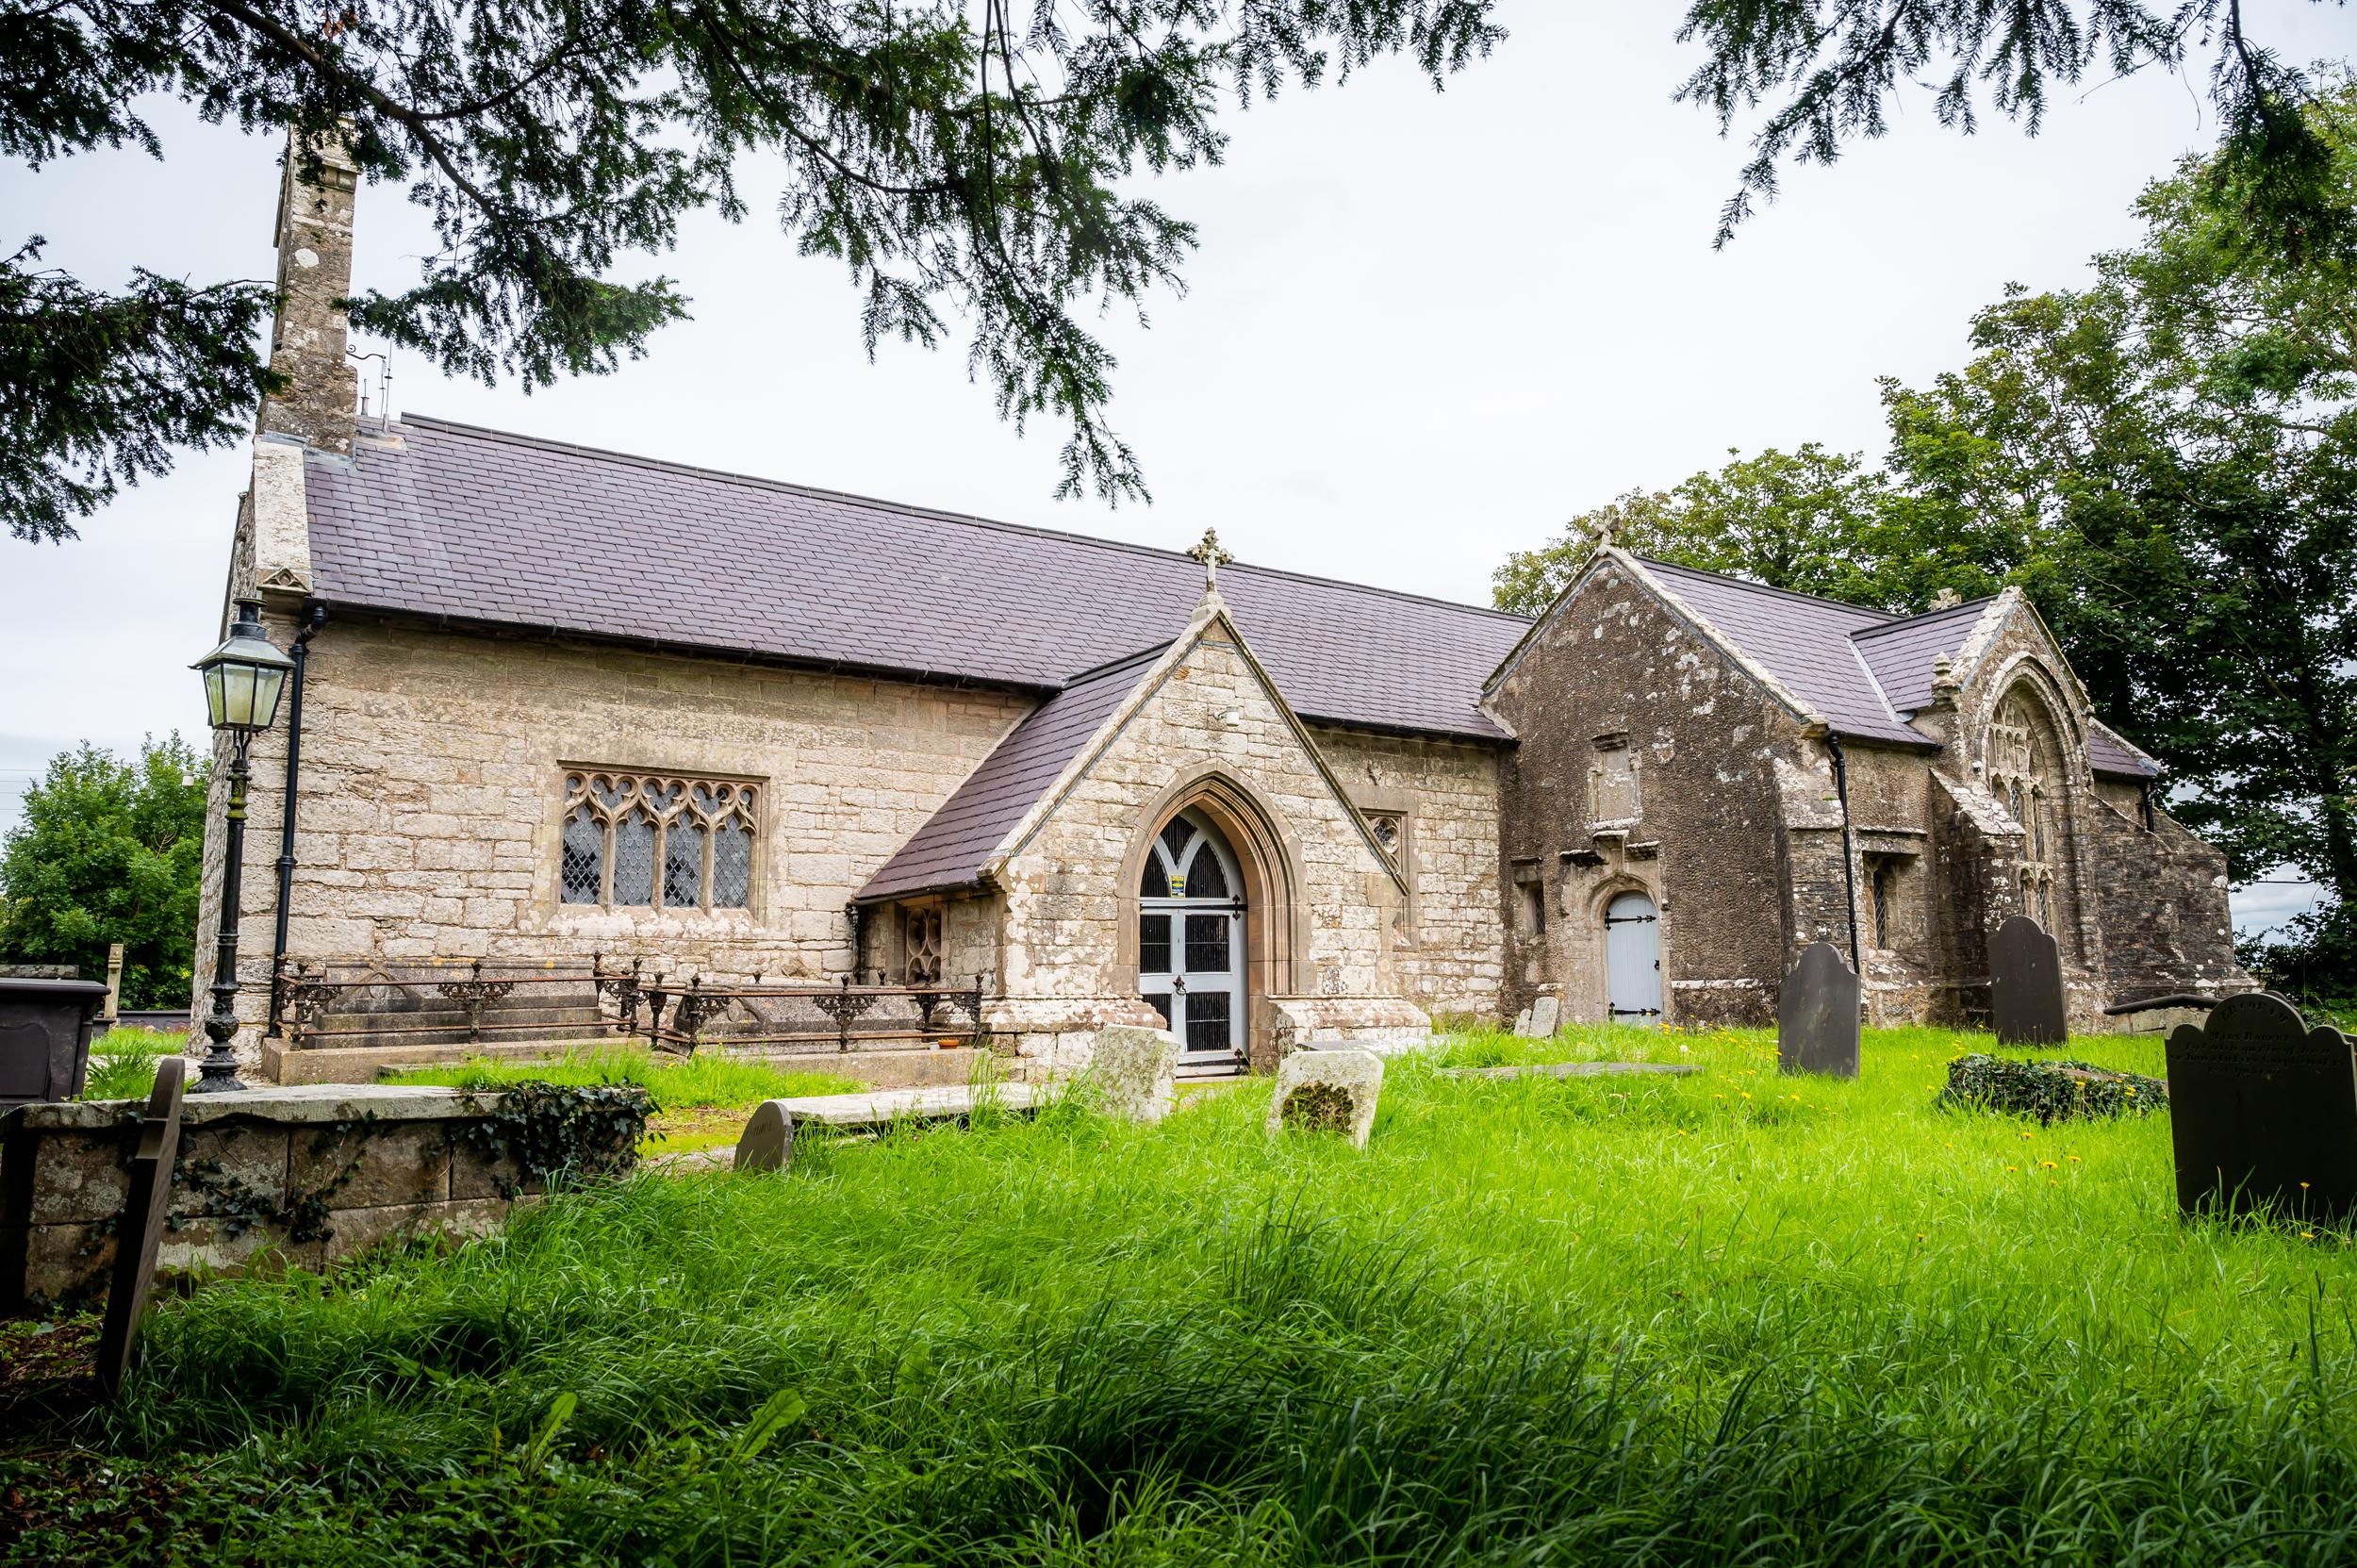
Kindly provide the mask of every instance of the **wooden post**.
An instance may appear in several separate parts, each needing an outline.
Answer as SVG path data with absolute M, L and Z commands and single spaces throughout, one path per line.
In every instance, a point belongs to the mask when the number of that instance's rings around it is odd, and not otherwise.
M 187 1058 L 169 1054 L 159 1059 L 156 1084 L 140 1127 L 140 1141 L 131 1167 L 128 1193 L 116 1235 L 116 1251 L 97 1353 L 97 1374 L 102 1393 L 112 1397 L 127 1373 L 150 1287 L 167 1213 L 182 1111 Z

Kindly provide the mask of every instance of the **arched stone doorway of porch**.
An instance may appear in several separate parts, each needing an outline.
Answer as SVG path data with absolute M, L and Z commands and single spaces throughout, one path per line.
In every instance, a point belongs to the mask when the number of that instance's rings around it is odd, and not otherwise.
M 1192 994 L 1227 996 L 1227 1042 L 1212 1043 L 1221 1003 L 1207 1001 L 1198 1009 L 1203 1029 L 1200 1062 L 1225 1051 L 1262 1068 L 1274 1065 L 1275 1049 L 1268 999 L 1298 996 L 1313 982 L 1298 843 L 1259 792 L 1212 764 L 1182 772 L 1144 813 L 1120 874 L 1132 903 L 1121 926 L 1118 966 L 1125 987 L 1162 1010 L 1183 1043 L 1195 1044 L 1187 1002 L 1171 999 Z M 1213 970 L 1218 957 L 1211 923 L 1200 926 L 1201 949 L 1189 953 L 1187 921 L 1228 917 L 1228 981 L 1205 990 L 1195 974 Z M 1155 915 L 1169 916 L 1166 954 L 1150 938 L 1165 937 L 1162 928 L 1147 924 Z M 1228 886 L 1225 899 L 1215 892 L 1203 854 Z M 1194 881 L 1199 869 L 1205 875 L 1198 903 Z M 1180 879 L 1175 897 L 1169 880 L 1175 870 Z M 1167 982 L 1184 977 L 1186 991 Z

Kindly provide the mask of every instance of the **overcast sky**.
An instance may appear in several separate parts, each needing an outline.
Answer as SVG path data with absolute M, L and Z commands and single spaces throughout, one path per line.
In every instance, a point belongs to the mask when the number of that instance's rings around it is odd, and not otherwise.
M 1054 502 L 1060 431 L 1002 426 L 956 350 L 860 349 L 856 299 L 832 263 L 798 258 L 770 216 L 776 182 L 748 169 L 749 223 L 690 222 L 678 252 L 645 264 L 680 279 L 696 319 L 658 335 L 645 361 L 534 394 L 446 380 L 412 355 L 393 359 L 393 406 L 596 446 L 1153 544 L 1184 548 L 1211 525 L 1242 560 L 1482 602 L 1495 564 L 1628 488 L 1668 485 L 1737 451 L 1815 441 L 1880 454 L 1879 375 L 1919 383 L 1965 360 L 1968 316 L 2015 280 L 2039 289 L 2083 282 L 2091 255 L 2134 238 L 2130 201 L 2174 158 L 2216 140 L 2204 83 L 2152 73 L 2062 94 L 2036 140 L 1993 114 L 1970 140 L 1937 127 L 1926 91 L 1904 96 L 1892 134 L 1826 169 L 1801 170 L 1724 252 L 1709 241 L 1745 149 L 1670 94 L 1697 58 L 1673 41 L 1677 8 L 1506 2 L 1507 42 L 1436 94 L 1403 62 L 1230 116 L 1228 163 L 1159 182 L 1153 195 L 1200 226 L 1186 295 L 1151 300 L 1148 331 L 1116 316 L 1105 323 L 1121 359 L 1113 418 L 1144 460 L 1153 505 Z M 0 822 L 47 756 L 80 738 L 128 751 L 143 734 L 204 729 L 192 661 L 213 642 L 244 454 L 196 456 L 93 518 L 62 548 L 1 544 L 17 653 L 32 662 L 0 696 Z M 168 158 L 103 152 L 33 173 L 0 164 L 1 243 L 43 233 L 50 263 L 113 286 L 137 263 L 199 282 L 270 277 L 278 146 L 157 105 Z M 355 283 L 392 290 L 410 284 L 432 234 L 399 190 L 373 187 L 358 202 Z M 2264 0 L 2244 7 L 2253 31 L 2299 60 L 2357 54 L 2357 9 Z M 2305 905 L 2303 890 L 2258 887 L 2235 897 L 2246 927 Z M 732 549 L 724 538 L 649 539 L 650 594 L 669 553 Z

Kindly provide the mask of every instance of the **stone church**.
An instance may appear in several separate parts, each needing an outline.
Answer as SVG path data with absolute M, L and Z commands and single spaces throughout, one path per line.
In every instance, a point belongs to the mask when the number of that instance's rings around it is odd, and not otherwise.
M 2154 764 L 2102 725 L 2035 611 L 2016 591 L 1905 619 L 1639 558 L 1607 542 L 1539 619 L 1226 561 L 1211 542 L 1182 554 L 428 420 L 361 419 L 337 301 L 349 290 L 354 179 L 332 156 L 321 182 L 285 181 L 273 366 L 288 383 L 262 410 L 224 597 L 259 600 L 274 641 L 302 652 L 299 696 L 256 745 L 240 940 L 240 1054 L 277 1071 L 272 982 L 283 964 L 621 959 L 682 976 L 975 986 L 986 1042 L 1047 1066 L 1073 1065 L 1104 1023 L 1168 1024 L 1197 1061 L 1261 1065 L 1307 1042 L 1417 1040 L 1439 1019 L 1497 1020 L 1553 994 L 1568 1017 L 1694 1025 L 1771 1022 L 1782 974 L 1817 939 L 1858 955 L 1875 1021 L 1967 1021 L 1986 1007 L 1986 934 L 2011 913 L 2032 913 L 2059 938 L 2078 1026 L 2122 999 L 2247 986 L 2232 957 L 2223 860 L 2159 808 Z

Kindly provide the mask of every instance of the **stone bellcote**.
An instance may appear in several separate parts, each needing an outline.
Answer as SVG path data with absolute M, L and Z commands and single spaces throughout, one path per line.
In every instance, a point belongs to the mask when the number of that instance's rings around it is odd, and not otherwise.
M 321 145 L 316 177 L 305 177 L 304 157 L 291 132 L 285 159 L 276 226 L 278 307 L 272 330 L 270 368 L 287 381 L 283 389 L 264 399 L 259 419 L 261 433 L 293 437 L 325 451 L 348 454 L 355 433 L 357 374 L 346 356 L 347 316 L 338 303 L 350 293 L 356 166 L 339 141 Z

